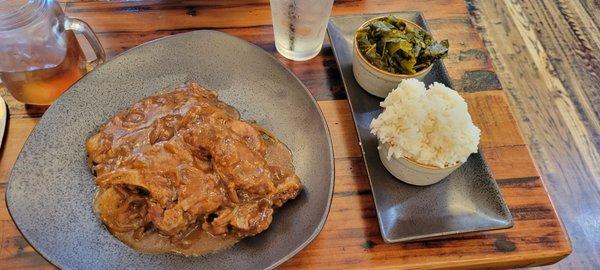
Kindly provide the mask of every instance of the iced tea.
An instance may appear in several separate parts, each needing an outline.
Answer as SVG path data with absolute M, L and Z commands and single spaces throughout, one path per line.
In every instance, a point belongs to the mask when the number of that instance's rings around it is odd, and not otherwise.
M 28 104 L 46 105 L 50 104 L 55 100 L 68 88 L 86 73 L 86 60 L 81 48 L 75 36 L 71 30 L 65 32 L 67 50 L 64 58 L 60 64 L 33 70 L 8 72 L 4 72 L 0 73 L 0 78 L 11 94 L 19 101 Z M 27 63 L 31 66 L 41 66 L 37 63 Z M 36 61 L 42 61 L 45 59 L 36 59 Z

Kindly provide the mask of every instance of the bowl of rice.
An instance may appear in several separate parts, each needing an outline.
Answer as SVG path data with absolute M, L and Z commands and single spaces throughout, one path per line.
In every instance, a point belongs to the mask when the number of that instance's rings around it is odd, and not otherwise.
M 429 185 L 439 182 L 463 164 L 472 153 L 477 153 L 480 135 L 480 131 L 473 123 L 465 100 L 455 91 L 440 83 L 434 83 L 427 89 L 424 83 L 415 79 L 408 79 L 401 82 L 385 99 L 380 105 L 385 109 L 370 125 L 371 133 L 377 136 L 379 144 L 378 148 L 380 157 L 385 168 L 398 179 L 410 184 L 422 186 Z

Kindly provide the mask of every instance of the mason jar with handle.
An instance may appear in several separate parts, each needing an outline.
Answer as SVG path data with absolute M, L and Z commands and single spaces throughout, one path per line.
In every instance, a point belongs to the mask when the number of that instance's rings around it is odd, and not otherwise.
M 0 78 L 3 84 L 15 99 L 26 104 L 45 105 L 51 104 L 55 100 L 67 89 L 87 72 L 87 65 L 95 66 L 105 61 L 105 53 L 97 37 L 88 25 L 81 20 L 65 16 L 59 4 L 53 0 L 3 0 L 0 6 Z M 96 55 L 96 59 L 88 63 L 74 33 L 80 33 L 88 40 Z

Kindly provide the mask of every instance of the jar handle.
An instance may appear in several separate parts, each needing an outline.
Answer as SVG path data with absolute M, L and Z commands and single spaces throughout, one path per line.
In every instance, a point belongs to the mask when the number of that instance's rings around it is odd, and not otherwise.
M 90 26 L 85 22 L 81 20 L 73 18 L 66 17 L 64 21 L 64 28 L 67 30 L 71 30 L 83 34 L 86 39 L 89 43 L 94 51 L 96 55 L 96 59 L 89 63 L 94 67 L 106 61 L 106 55 L 104 49 L 98 39 L 96 35 L 92 30 Z

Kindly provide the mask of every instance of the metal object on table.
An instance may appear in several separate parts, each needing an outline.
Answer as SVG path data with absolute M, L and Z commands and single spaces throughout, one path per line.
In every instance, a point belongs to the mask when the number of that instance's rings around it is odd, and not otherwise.
M 4 136 L 8 114 L 7 106 L 3 98 L 0 95 L 0 148 L 2 147 L 3 143 Z M 1 80 L 0 82 L 1 84 Z

